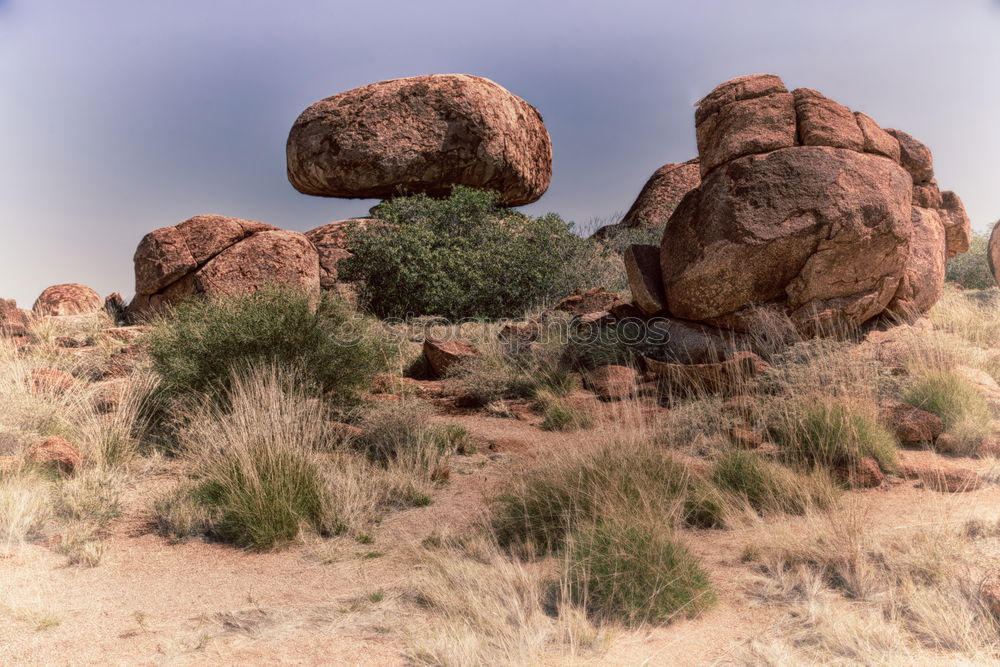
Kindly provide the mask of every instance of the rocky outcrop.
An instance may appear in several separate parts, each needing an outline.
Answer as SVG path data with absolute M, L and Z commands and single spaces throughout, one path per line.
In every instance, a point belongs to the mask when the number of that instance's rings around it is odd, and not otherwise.
M 833 333 L 852 328 L 884 313 L 909 320 L 929 309 L 941 295 L 946 259 L 968 249 L 969 221 L 959 198 L 952 192 L 941 192 L 933 175 L 932 157 L 928 148 L 903 131 L 882 129 L 868 115 L 857 113 L 811 89 L 800 88 L 788 93 L 779 77 L 765 74 L 742 77 L 722 83 L 698 104 L 696 124 L 702 179 L 700 185 L 687 194 L 667 221 L 659 255 L 667 312 L 674 317 L 742 332 L 751 330 L 762 308 L 785 312 L 804 333 Z
M 89 315 L 101 312 L 103 308 L 103 302 L 99 294 L 91 288 L 81 284 L 73 283 L 67 283 L 48 287 L 37 298 L 32 308 L 35 315 L 40 316 L 60 316 Z
M 353 226 L 363 227 L 374 220 L 370 218 L 352 218 L 329 223 L 305 232 L 305 236 L 317 249 L 320 267 L 320 286 L 324 289 L 334 289 L 339 285 L 337 264 L 342 260 L 352 256 L 348 247 L 347 230 Z
M 287 175 L 292 185 L 304 194 L 331 197 L 362 198 L 388 198 L 403 193 L 425 193 L 432 196 L 446 196 L 455 184 L 498 191 L 503 205 L 516 206 L 536 201 L 546 190 L 551 180 L 551 142 L 539 112 L 529 104 L 489 79 L 462 74 L 437 74 L 384 81 L 343 92 L 310 105 L 296 120 L 287 140 Z
M 174 304 L 193 294 L 216 295 L 237 292 L 251 292 L 266 284 L 290 285 L 318 295 L 320 282 L 319 256 L 313 244 L 302 234 L 278 229 L 263 223 L 215 215 L 194 217 L 175 226 L 158 229 L 146 235 L 140 243 L 134 256 L 136 295 L 129 307 L 130 314 L 134 316 Z
M 635 201 L 620 222 L 600 228 L 593 234 L 593 238 L 608 239 L 627 229 L 662 229 L 670 215 L 685 195 L 701 183 L 700 159 L 696 158 L 684 163 L 669 163 L 656 170 L 643 187 Z
M 0 299 L 0 337 L 19 337 L 27 335 L 31 320 L 29 311 L 22 310 L 17 305 L 15 300 Z
M 632 295 L 634 304 L 646 315 L 652 315 L 664 310 L 666 306 L 666 298 L 663 288 L 662 273 L 659 258 L 659 248 L 655 246 L 633 244 L 624 251 L 624 259 L 626 274 Z

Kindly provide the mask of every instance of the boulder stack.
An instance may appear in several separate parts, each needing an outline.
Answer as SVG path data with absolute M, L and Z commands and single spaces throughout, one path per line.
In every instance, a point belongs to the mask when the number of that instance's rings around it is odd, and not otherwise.
M 909 319 L 927 310 L 941 296 L 946 259 L 968 249 L 969 220 L 956 194 L 938 190 L 929 149 L 902 131 L 881 129 L 875 121 L 809 89 L 787 90 L 779 77 L 765 73 L 726 81 L 699 102 L 695 120 L 702 183 L 686 195 L 666 223 L 658 254 L 667 314 L 735 331 L 751 331 L 761 306 L 785 312 L 803 333 L 829 333 L 856 326 L 882 314 Z M 650 275 L 632 281 L 637 300 L 648 301 Z
M 160 228 L 148 234 L 141 240 L 134 257 L 136 295 L 128 309 L 133 316 L 176 303 L 193 294 L 215 295 L 236 292 L 251 292 L 266 284 L 292 285 L 318 295 L 320 283 L 319 257 L 316 248 L 303 234 L 279 229 L 264 223 L 215 215 L 205 215 L 192 218 L 175 226 Z
M 288 137 L 286 150 L 288 179 L 302 194 L 349 198 L 389 198 L 404 193 L 425 193 L 431 196 L 446 196 L 455 184 L 498 191 L 503 205 L 518 206 L 536 201 L 546 190 L 551 180 L 552 154 L 549 136 L 537 109 L 489 79 L 462 74 L 437 74 L 381 81 L 335 95 L 310 105 L 295 121 Z

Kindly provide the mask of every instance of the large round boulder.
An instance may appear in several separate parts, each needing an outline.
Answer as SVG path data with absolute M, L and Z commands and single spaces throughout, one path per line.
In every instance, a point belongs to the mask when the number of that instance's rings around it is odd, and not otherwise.
M 37 316 L 66 316 L 95 314 L 103 310 L 103 301 L 98 293 L 90 287 L 76 283 L 67 283 L 48 287 L 39 296 L 34 303 L 32 310 Z
M 251 292 L 266 284 L 295 286 L 318 297 L 320 282 L 319 258 L 316 248 L 303 234 L 279 229 L 264 223 L 215 215 L 193 217 L 177 225 L 158 229 L 146 235 L 141 241 L 134 256 L 136 295 L 129 307 L 131 315 L 138 315 L 177 303 L 193 294 L 215 295 L 238 292 Z
M 437 74 L 381 81 L 335 95 L 310 105 L 293 124 L 286 146 L 288 179 L 302 193 L 319 196 L 353 198 L 388 198 L 404 193 L 425 193 L 431 196 L 446 196 L 455 184 L 498 191 L 503 205 L 518 206 L 536 201 L 547 189 L 551 179 L 552 157 L 550 138 L 537 109 L 489 79 L 463 74 Z

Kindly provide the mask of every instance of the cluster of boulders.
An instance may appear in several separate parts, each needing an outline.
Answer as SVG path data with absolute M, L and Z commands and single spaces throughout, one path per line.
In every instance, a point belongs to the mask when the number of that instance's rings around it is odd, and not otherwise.
M 807 88 L 788 91 L 779 77 L 763 73 L 725 81 L 699 102 L 695 118 L 699 160 L 658 170 L 621 226 L 664 225 L 660 246 L 632 247 L 625 257 L 635 303 L 645 314 L 662 314 L 731 331 L 747 332 L 759 327 L 762 308 L 786 313 L 803 333 L 828 333 L 856 327 L 881 315 L 909 320 L 930 308 L 942 293 L 946 260 L 968 249 L 970 224 L 958 195 L 938 190 L 929 149 L 904 131 L 882 129 L 874 120 Z M 663 222 L 677 192 L 685 183 L 693 185 Z M 690 172 L 697 166 L 698 183 Z
M 293 186 L 305 194 L 328 197 L 387 199 L 402 194 L 447 195 L 455 185 L 498 191 L 502 204 L 516 206 L 536 201 L 550 185 L 552 159 L 550 139 L 539 113 L 529 104 L 489 79 L 461 74 L 439 74 L 382 81 L 335 95 L 310 105 L 294 122 L 287 141 L 287 176 Z M 134 255 L 136 295 L 128 309 L 136 318 L 195 294 L 216 294 L 254 290 L 266 283 L 292 285 L 317 295 L 322 288 L 351 293 L 338 276 L 337 264 L 350 255 L 345 231 L 351 226 L 368 224 L 372 218 L 354 218 L 325 224 L 302 234 L 277 228 L 264 223 L 215 215 L 203 215 L 146 234 Z

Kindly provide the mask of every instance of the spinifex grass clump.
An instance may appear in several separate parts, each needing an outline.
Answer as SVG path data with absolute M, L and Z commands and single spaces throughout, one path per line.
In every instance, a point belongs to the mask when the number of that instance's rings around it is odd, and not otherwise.
M 869 411 L 840 400 L 827 397 L 819 397 L 814 400 L 796 402 L 778 416 L 770 431 L 788 460 L 803 465 L 816 465 L 833 470 L 843 470 L 866 457 L 873 457 L 883 469 L 895 469 L 898 447 L 894 437 Z
M 186 498 L 174 498 L 175 503 L 190 503 L 192 510 L 184 514 L 176 507 L 161 507 L 163 515 L 172 515 L 181 524 L 195 514 L 205 523 L 199 529 L 219 539 L 252 549 L 269 549 L 292 541 L 304 525 L 322 533 L 339 529 L 328 497 L 317 453 L 333 440 L 322 404 L 307 397 L 283 368 L 272 366 L 232 375 L 224 404 L 210 399 L 204 399 L 180 434 L 182 450 L 191 463 L 195 479 Z
M 316 307 L 308 294 L 288 288 L 265 287 L 252 294 L 238 294 L 209 299 L 193 298 L 185 302 L 159 322 L 150 336 L 149 349 L 164 390 L 173 396 L 225 392 L 233 370 L 274 363 L 301 369 L 301 380 L 317 389 L 344 399 L 351 399 L 358 391 L 370 385 L 374 376 L 387 368 L 388 349 L 373 322 L 358 317 L 342 300 L 328 292 Z
M 754 509 L 761 513 L 780 512 L 795 514 L 805 514 L 810 508 L 824 509 L 830 506 L 836 498 L 837 490 L 829 475 L 821 469 L 816 469 L 808 473 L 800 472 L 750 452 L 734 449 L 726 452 L 714 463 L 712 480 L 720 489 L 727 491 L 744 500 Z
M 672 523 L 705 527 L 720 525 L 723 510 L 722 499 L 710 485 L 694 476 L 668 453 L 638 436 L 599 444 L 559 454 L 548 465 L 526 475 L 496 501 L 493 526 L 500 543 L 512 547 L 526 542 L 542 553 L 561 547 L 568 533 L 578 525 L 617 517 L 657 515 L 667 530 Z
M 572 533 L 568 543 L 566 584 L 571 599 L 588 610 L 589 614 L 597 619 L 616 620 L 632 626 L 644 623 L 666 624 L 681 616 L 694 616 L 713 604 L 716 599 L 707 575 L 687 549 L 678 542 L 670 530 L 651 522 L 633 520 L 609 520 L 583 526 Z
M 975 419 L 985 423 L 991 419 L 990 410 L 984 398 L 970 382 L 954 370 L 941 370 L 930 372 L 910 387 L 904 396 L 906 402 L 935 414 L 941 418 L 947 431 L 952 429 L 966 419 Z

